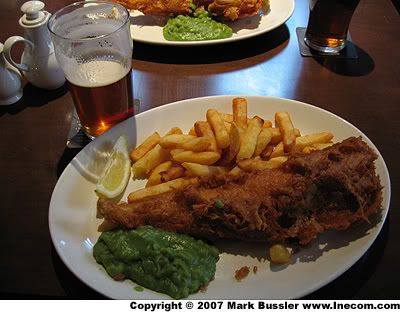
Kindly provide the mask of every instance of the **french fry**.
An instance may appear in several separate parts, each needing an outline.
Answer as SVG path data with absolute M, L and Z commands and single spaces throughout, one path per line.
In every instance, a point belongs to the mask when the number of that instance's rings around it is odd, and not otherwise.
M 232 123 L 233 121 L 233 115 L 231 114 L 218 111 L 219 114 L 223 121 L 227 123 Z
M 238 175 L 242 172 L 244 172 L 239 168 L 241 167 L 236 166 L 230 170 L 229 174 L 230 174 L 234 176 Z
M 148 187 L 162 183 L 161 182 L 161 177 L 160 173 L 163 172 L 167 171 L 172 165 L 172 161 L 167 161 L 162 163 L 157 166 L 152 170 L 150 175 L 145 186 Z
M 257 138 L 262 128 L 263 121 L 260 117 L 256 116 L 251 119 L 248 125 L 248 128 L 246 129 L 241 137 L 241 142 L 239 151 L 236 157 L 237 160 L 247 159 L 251 157 L 254 153 L 256 146 L 257 142 Z
M 329 132 L 323 132 L 319 133 L 316 133 L 308 135 L 302 136 L 296 138 L 296 149 L 301 150 L 299 151 L 303 150 L 306 146 L 310 146 L 314 144 L 321 143 L 326 143 L 332 140 L 333 136 L 333 134 Z
M 279 129 L 282 135 L 282 140 L 285 152 L 289 152 L 294 148 L 296 141 L 296 136 L 293 124 L 291 120 L 290 116 L 288 112 L 284 111 L 285 112 L 276 112 L 275 115 L 275 123 L 276 125 Z
M 270 129 L 271 128 L 262 128 L 258 136 L 257 141 L 256 147 L 254 152 L 253 157 L 256 157 L 260 155 L 264 150 L 270 142 L 272 137 L 272 133 Z
M 171 134 L 173 135 L 168 135 L 160 138 L 159 145 L 166 149 L 170 149 L 181 148 L 183 143 L 184 143 L 192 139 L 197 138 L 194 136 L 182 134 Z
M 170 129 L 164 136 L 166 136 L 174 134 L 183 134 L 182 130 L 178 127 L 174 127 Z
M 287 157 L 283 156 L 280 157 L 272 158 L 268 161 L 251 159 L 241 160 L 237 162 L 238 167 L 247 172 L 252 172 L 250 171 L 269 169 L 276 168 L 280 166 L 285 162 L 287 161 Z
M 231 125 L 230 138 L 230 144 L 228 148 L 225 152 L 221 160 L 221 164 L 225 165 L 230 163 L 235 157 L 239 151 L 241 143 L 240 129 L 235 125 L 237 124 L 233 122 Z
M 261 127 L 266 128 L 272 128 L 272 122 L 269 120 L 264 120 L 263 126 Z
M 195 131 L 197 136 L 200 137 L 205 137 L 209 139 L 211 143 L 209 147 L 209 151 L 218 151 L 218 149 L 216 139 L 214 133 L 209 123 L 204 121 L 199 121 L 194 124 Z
M 183 143 L 181 147 L 185 150 L 188 150 L 196 152 L 207 151 L 211 144 L 211 142 L 210 138 L 206 137 L 196 137 L 192 139 Z
M 228 147 L 229 145 L 229 135 L 224 123 L 218 112 L 214 109 L 209 109 L 208 111 L 207 109 L 206 117 L 208 122 L 211 126 L 214 132 L 218 148 L 224 149 Z
M 130 193 L 128 196 L 128 201 L 129 203 L 140 200 L 147 197 L 159 195 L 170 191 L 182 189 L 190 185 L 195 184 L 199 181 L 197 177 L 195 178 L 180 178 L 163 183 L 146 188 L 140 189 Z
M 239 128 L 246 128 L 248 123 L 247 116 L 247 101 L 246 99 L 237 97 L 232 100 L 233 121 L 234 121 Z
M 265 149 L 261 152 L 260 157 L 265 160 L 269 159 L 272 153 L 275 146 L 271 144 L 267 145 Z
M 224 124 L 228 133 L 230 133 L 231 125 L 231 123 L 225 122 L 224 123 Z
M 322 150 L 333 145 L 332 141 L 327 143 L 317 143 L 310 146 L 308 146 L 304 147 L 303 152 L 306 153 L 310 153 L 314 151 L 321 150 Z
M 212 151 L 199 152 L 187 151 L 181 151 L 183 152 L 175 153 L 172 157 L 176 162 L 180 163 L 189 162 L 201 164 L 206 165 L 211 165 L 216 162 L 220 158 L 220 154 L 216 152 Z
M 160 172 L 161 182 L 165 182 L 169 181 L 185 176 L 185 168 L 183 167 L 179 164 L 175 164 L 168 169 L 166 171 Z
M 234 122 L 233 119 L 233 115 L 228 113 L 223 113 L 225 112 L 218 111 L 219 114 L 225 123 L 226 126 L 226 122 L 227 123 L 231 124 L 230 123 Z M 267 123 L 269 122 L 268 126 L 269 124 L 270 126 L 268 127 L 272 127 L 272 122 L 270 121 L 266 121 Z M 248 118 L 247 118 L 247 123 L 252 119 Z
M 274 147 L 270 156 L 270 158 L 273 158 L 283 156 L 285 153 L 284 148 L 284 146 L 283 142 L 280 142 L 279 144 Z
M 229 170 L 225 167 L 204 165 L 195 163 L 187 162 L 183 162 L 182 165 L 189 173 L 192 176 L 201 177 L 205 177 L 217 174 L 222 174 L 227 172 Z
M 193 136 L 197 136 L 196 133 L 195 129 L 194 128 L 193 126 L 189 131 L 188 134 Z
M 132 166 L 132 174 L 134 178 L 145 178 L 150 172 L 153 169 L 162 162 L 167 161 L 170 155 L 169 151 L 163 148 L 158 144 L 141 158 L 135 162 Z
M 282 141 L 282 135 L 279 129 L 280 128 L 271 128 L 272 135 L 271 142 L 272 144 L 276 144 Z M 294 129 L 296 137 L 299 137 L 301 135 L 299 129 L 296 128 Z
M 133 162 L 135 162 L 141 158 L 158 144 L 160 139 L 160 136 L 158 132 L 154 132 L 154 133 L 145 139 L 142 144 L 141 144 L 135 148 L 130 152 L 130 157 Z
M 185 150 L 181 148 L 176 148 L 178 149 L 174 149 L 170 150 L 170 154 L 173 159 L 174 155 L 178 154 L 184 151 L 185 151 Z

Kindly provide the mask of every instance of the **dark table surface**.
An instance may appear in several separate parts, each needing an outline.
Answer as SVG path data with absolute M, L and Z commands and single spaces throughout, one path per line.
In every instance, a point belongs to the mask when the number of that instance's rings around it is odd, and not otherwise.
M 398 280 L 400 259 L 399 194 L 400 170 L 398 157 L 400 132 L 399 120 L 400 114 L 400 16 L 391 0 L 361 0 L 353 18 L 350 31 L 359 55 L 357 60 L 305 58 L 300 55 L 295 31 L 296 27 L 305 26 L 308 18 L 308 0 L 296 0 L 296 7 L 293 15 L 285 24 L 270 32 L 251 39 L 221 45 L 198 47 L 166 47 L 135 43 L 133 57 L 134 97 L 140 101 L 142 111 L 178 100 L 202 96 L 232 94 L 273 96 L 293 99 L 313 104 L 341 116 L 362 130 L 375 144 L 383 155 L 389 170 L 393 190 L 389 214 L 381 233 L 366 254 L 343 275 L 319 290 L 311 294 L 306 298 L 367 299 L 399 298 Z M 60 174 L 77 151 L 66 148 L 66 141 L 71 124 L 72 100 L 66 86 L 52 92 L 40 90 L 28 84 L 24 89 L 24 97 L 17 104 L 0 108 L 0 282 L 0 293 L 3 298 L 102 298 L 99 294 L 87 287 L 67 269 L 56 253 L 50 238 L 48 222 L 48 210 L 51 194 Z M 4 42 L 10 35 L 22 35 L 23 31 L 17 23 L 21 13 L 19 9 L 24 1 L 0 0 L 0 41 Z M 46 9 L 52 12 L 73 1 L 69 0 L 46 1 Z

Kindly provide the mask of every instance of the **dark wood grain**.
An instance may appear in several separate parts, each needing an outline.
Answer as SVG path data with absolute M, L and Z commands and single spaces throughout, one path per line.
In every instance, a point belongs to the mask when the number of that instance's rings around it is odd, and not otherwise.
M 140 100 L 142 111 L 181 99 L 220 94 L 264 95 L 294 99 L 313 104 L 341 116 L 361 129 L 375 144 L 381 152 L 390 172 L 393 190 L 389 216 L 381 233 L 369 251 L 349 270 L 331 283 L 306 298 L 373 299 L 400 298 L 398 283 L 400 257 L 399 196 L 400 168 L 398 159 L 400 131 L 399 121 L 400 111 L 400 17 L 391 0 L 362 0 L 352 20 L 350 31 L 360 59 L 351 60 L 304 58 L 300 56 L 295 31 L 296 27 L 305 26 L 308 18 L 308 0 L 296 0 L 295 12 L 288 22 L 275 30 L 251 39 L 220 45 L 197 47 L 166 47 L 135 43 L 132 66 L 134 75 L 134 97 Z M 101 298 L 101 296 L 84 285 L 65 267 L 52 246 L 47 219 L 50 198 L 58 177 L 67 164 L 78 151 L 67 149 L 65 145 L 71 121 L 72 101 L 66 86 L 50 93 L 26 84 L 23 99 L 14 105 L 0 108 L 0 248 L 0 293 L 2 298 Z M 0 41 L 4 42 L 10 35 L 22 35 L 23 31 L 18 24 L 21 1 L 0 0 Z M 73 0 L 46 1 L 47 10 L 53 12 Z

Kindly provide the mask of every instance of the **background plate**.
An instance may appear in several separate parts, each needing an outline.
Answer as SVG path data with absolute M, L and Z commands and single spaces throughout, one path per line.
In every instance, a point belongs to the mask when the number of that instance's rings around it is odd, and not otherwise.
M 388 171 L 382 157 L 374 145 L 363 133 L 350 123 L 329 112 L 313 106 L 293 100 L 256 96 L 247 96 L 249 116 L 256 115 L 266 118 L 273 119 L 275 111 L 286 110 L 290 112 L 294 125 L 304 134 L 323 131 L 333 131 L 336 142 L 351 136 L 361 136 L 380 155 L 375 164 L 383 186 L 383 209 L 369 224 L 361 223 L 344 232 L 328 231 L 320 236 L 308 246 L 303 248 L 292 257 L 291 263 L 283 266 L 272 266 L 265 258 L 267 254 L 265 245 L 254 243 L 244 243 L 237 241 L 222 241 L 216 243 L 221 252 L 215 278 L 209 285 L 206 292 L 201 292 L 191 295 L 189 299 L 266 299 L 299 298 L 323 286 L 344 272 L 362 256 L 374 241 L 382 227 L 388 211 L 390 199 L 390 183 Z M 226 112 L 231 112 L 231 104 L 233 96 L 218 96 L 185 100 L 162 106 L 137 115 L 121 123 L 85 147 L 69 164 L 59 179 L 52 194 L 49 211 L 49 224 L 51 236 L 55 247 L 62 260 L 73 273 L 89 286 L 108 297 L 124 299 L 168 299 L 168 296 L 148 290 L 139 293 L 133 289 L 136 284 L 130 281 L 116 282 L 110 278 L 102 267 L 96 263 L 92 255 L 92 247 L 99 235 L 96 228 L 100 222 L 96 217 L 96 197 L 94 192 L 96 177 L 116 139 L 123 134 L 128 136 L 130 147 L 142 142 L 147 136 L 157 130 L 161 135 L 174 126 L 179 126 L 184 131 L 188 131 L 196 120 L 204 120 L 207 108 L 214 108 Z M 258 267 L 257 274 L 250 273 L 248 277 L 239 283 L 234 278 L 234 271 L 245 265 Z M 126 200 L 128 193 L 144 185 L 144 181 L 131 181 L 122 199 Z
M 233 36 L 229 38 L 223 39 L 199 41 L 168 41 L 163 38 L 163 27 L 166 21 L 165 17 L 157 17 L 143 14 L 137 11 L 131 12 L 131 30 L 132 38 L 137 41 L 154 44 L 171 45 L 181 45 L 185 46 L 218 44 L 223 43 L 240 40 L 258 35 L 273 30 L 287 21 L 293 13 L 295 5 L 294 0 L 270 0 L 270 10 L 267 12 L 261 12 L 257 15 L 240 19 L 234 22 L 228 23 L 232 28 L 234 32 Z

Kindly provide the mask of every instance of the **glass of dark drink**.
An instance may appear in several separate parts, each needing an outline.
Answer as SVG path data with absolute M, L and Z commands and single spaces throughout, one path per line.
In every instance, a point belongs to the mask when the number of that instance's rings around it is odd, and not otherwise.
M 84 1 L 75 3 L 58 10 L 50 19 L 48 25 L 55 49 L 57 59 L 69 84 L 72 98 L 84 132 L 92 139 L 100 135 L 119 122 L 134 114 L 131 75 L 131 65 L 133 45 L 130 32 L 129 13 L 125 7 L 116 3 L 101 1 Z
M 304 40 L 309 47 L 319 52 L 327 54 L 336 54 L 342 50 L 347 44 L 347 35 L 351 19 L 356 8 L 360 0 L 310 0 L 310 14 Z

